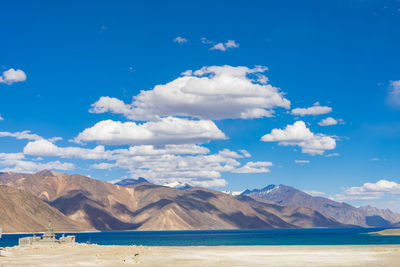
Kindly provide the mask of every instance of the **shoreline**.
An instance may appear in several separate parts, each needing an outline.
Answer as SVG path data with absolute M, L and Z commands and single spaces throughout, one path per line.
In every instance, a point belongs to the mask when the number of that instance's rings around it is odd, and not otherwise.
M 2 235 L 24 235 L 26 234 L 31 235 L 40 234 L 44 234 L 44 232 L 20 232 L 4 233 L 3 231 Z M 81 231 L 77 232 L 63 231 L 53 231 L 57 234 L 66 234 L 83 233 L 98 233 L 103 231 Z
M 311 228 L 278 228 L 256 229 L 189 229 L 191 230 L 185 229 L 159 230 L 110 230 L 104 231 L 98 230 L 94 230 L 74 231 L 76 232 L 68 231 L 62 231 L 58 230 L 54 232 L 57 234 L 68 233 L 68 234 L 79 233 L 97 233 L 118 232 L 168 232 L 181 231 L 185 232 L 185 231 L 189 232 L 196 231 L 238 231 L 236 230 L 243 231 L 248 231 L 279 230 L 284 230 L 301 229 L 305 230 L 320 229 L 369 229 L 377 229 L 374 227 L 365 227 L 341 228 L 319 227 L 315 227 Z M 3 232 L 3 235 L 24 234 L 42 234 L 45 232 Z M 398 228 L 388 228 L 380 231 L 372 233 L 379 233 L 388 230 L 393 230 Z M 370 234 L 369 232 L 365 234 Z

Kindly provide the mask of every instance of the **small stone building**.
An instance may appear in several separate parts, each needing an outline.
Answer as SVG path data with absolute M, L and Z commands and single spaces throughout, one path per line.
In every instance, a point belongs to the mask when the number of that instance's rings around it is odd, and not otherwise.
M 71 244 L 75 243 L 75 236 L 64 236 L 64 234 L 58 239 L 57 240 L 56 235 L 52 227 L 50 221 L 45 232 L 42 237 L 34 235 L 29 237 L 20 238 L 19 241 L 19 246 L 23 247 L 24 246 L 34 245 L 55 244 Z

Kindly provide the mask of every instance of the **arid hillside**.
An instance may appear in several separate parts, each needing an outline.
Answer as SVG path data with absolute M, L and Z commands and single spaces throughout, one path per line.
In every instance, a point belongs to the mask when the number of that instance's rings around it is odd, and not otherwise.
M 0 225 L 5 233 L 16 232 L 41 232 L 45 230 L 50 219 L 52 224 L 57 231 L 72 231 L 93 230 L 93 228 L 84 226 L 77 222 L 70 219 L 54 207 L 52 207 L 37 197 L 25 191 L 13 188 L 8 186 L 0 185 Z

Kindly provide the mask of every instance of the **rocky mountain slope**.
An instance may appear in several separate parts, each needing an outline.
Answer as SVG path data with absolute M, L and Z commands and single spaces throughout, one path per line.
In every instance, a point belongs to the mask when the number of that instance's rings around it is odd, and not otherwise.
M 37 197 L 25 191 L 13 188 L 8 186 L 0 185 L 0 225 L 5 233 L 16 232 L 40 232 L 45 230 L 49 220 L 57 231 L 74 231 L 91 230 L 94 228 L 86 227 L 70 219 L 54 207 L 52 207 Z
M 309 208 L 300 208 L 286 207 L 264 201 L 259 201 L 246 197 L 237 198 L 223 193 L 203 188 L 194 187 L 183 190 L 146 183 L 123 186 L 108 183 L 79 175 L 69 175 L 47 171 L 43 171 L 35 174 L 0 173 L 0 183 L 25 190 L 37 196 L 51 205 L 73 220 L 90 227 L 100 230 L 169 230 L 178 229 L 182 230 L 193 229 L 250 229 L 273 228 L 320 227 L 343 227 L 346 226 Z
M 337 221 L 346 224 L 356 225 L 364 227 L 387 227 L 396 225 L 400 220 L 400 214 L 396 214 L 389 210 L 382 210 L 371 207 L 357 208 L 345 203 L 340 203 L 324 197 L 314 197 L 306 193 L 289 186 L 281 185 L 269 185 L 264 188 L 244 191 L 242 194 L 243 195 L 258 199 L 263 199 L 268 201 L 286 206 L 299 207 L 307 207 L 316 210 L 325 216 L 333 218 Z

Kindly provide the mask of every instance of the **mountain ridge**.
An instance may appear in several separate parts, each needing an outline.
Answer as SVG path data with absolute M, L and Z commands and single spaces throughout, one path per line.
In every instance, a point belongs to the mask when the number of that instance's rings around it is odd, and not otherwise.
M 335 218 L 336 221 L 346 224 L 357 225 L 363 227 L 387 227 L 396 226 L 400 220 L 400 215 L 393 212 L 388 209 L 382 210 L 370 206 L 366 208 L 360 207 L 361 208 L 354 207 L 349 204 L 343 202 L 339 202 L 326 198 L 318 196 L 312 196 L 302 191 L 290 186 L 282 185 L 275 185 L 271 184 L 261 189 L 245 190 L 242 194 L 250 197 L 264 199 L 268 201 L 286 206 L 301 207 L 308 207 L 320 212 L 322 214 L 329 217 Z
M 278 228 L 327 227 L 349 227 L 321 214 L 309 208 L 303 208 L 287 207 L 263 201 L 255 201 L 249 198 L 239 199 L 221 192 L 199 187 L 193 187 L 183 190 L 153 184 L 145 182 L 133 185 L 122 186 L 94 179 L 86 176 L 44 172 L 33 174 L 0 173 L 0 184 L 5 184 L 29 192 L 38 197 L 60 211 L 70 219 L 75 221 L 88 228 L 91 227 L 101 231 L 114 230 L 185 230 L 208 229 L 255 229 Z

